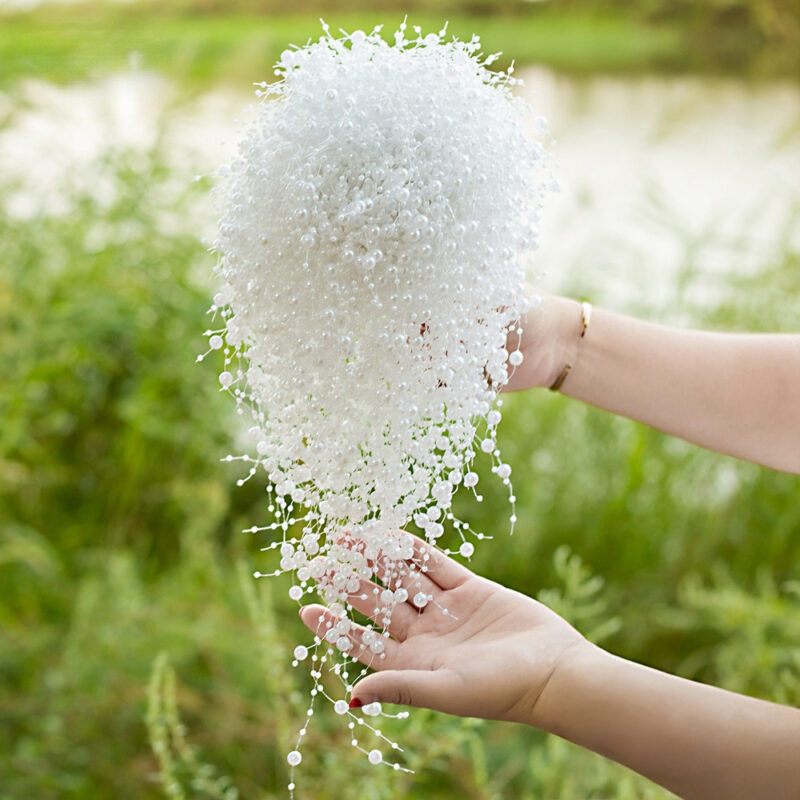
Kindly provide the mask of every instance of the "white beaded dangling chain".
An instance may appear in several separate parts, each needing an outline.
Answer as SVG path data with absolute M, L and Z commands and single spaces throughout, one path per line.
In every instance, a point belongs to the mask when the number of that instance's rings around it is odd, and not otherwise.
M 485 538 L 453 515 L 452 496 L 462 484 L 476 495 L 475 454 L 486 453 L 513 502 L 509 466 L 501 461 L 495 435 L 501 416 L 496 396 L 523 355 L 506 347 L 525 309 L 525 263 L 537 244 L 539 211 L 550 185 L 541 125 L 523 100 L 512 95 L 513 73 L 488 70 L 495 56 L 481 57 L 478 37 L 464 43 L 441 33 L 407 35 L 404 22 L 389 45 L 376 30 L 333 37 L 327 28 L 319 41 L 283 53 L 276 67 L 277 82 L 260 84 L 259 100 L 231 163 L 220 170 L 216 193 L 222 215 L 215 247 L 222 286 L 211 307 L 218 329 L 207 331 L 209 349 L 225 353 L 220 385 L 250 420 L 251 453 L 226 459 L 242 461 L 248 470 L 240 484 L 264 470 L 273 522 L 248 530 L 278 532 L 279 568 L 267 574 L 293 573 L 289 596 L 298 603 L 317 593 L 335 618 L 308 644 L 295 647 L 293 664 L 308 663 L 314 683 L 308 717 L 319 694 L 348 720 L 353 744 L 373 763 L 402 768 L 379 749 L 363 749 L 353 731 L 365 725 L 393 751 L 400 748 L 367 723 L 362 715 L 383 714 L 379 706 L 355 715 L 343 700 L 329 697 L 321 681 L 324 667 L 337 675 L 346 695 L 360 675 L 353 672 L 356 650 L 383 659 L 384 637 L 395 605 L 410 600 L 419 610 L 435 604 L 432 597 L 414 588 L 414 575 L 427 571 L 426 563 L 414 563 L 413 538 L 398 531 L 412 526 L 437 546 L 448 527 L 459 537 L 453 552 L 469 559 L 475 548 L 466 537 Z M 384 590 L 375 597 L 378 623 L 355 643 L 348 599 L 381 560 Z M 298 765 L 307 719 L 287 760 L 292 769 Z

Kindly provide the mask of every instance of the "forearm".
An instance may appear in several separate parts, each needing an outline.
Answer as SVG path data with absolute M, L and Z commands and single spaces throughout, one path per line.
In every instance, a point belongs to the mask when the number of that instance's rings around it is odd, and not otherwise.
M 629 767 L 684 798 L 770 798 L 800 798 L 800 771 L 796 757 L 800 750 L 800 711 L 685 680 L 612 656 L 592 646 L 562 665 L 551 679 L 534 709 L 536 726 L 603 755 Z
M 786 471 L 800 473 L 800 335 L 730 334 L 680 330 L 648 323 L 595 308 L 587 335 L 578 342 L 577 331 L 580 324 L 580 307 L 576 302 L 557 298 L 557 311 L 566 321 L 561 330 L 559 347 L 565 362 L 575 364 L 560 391 L 596 406 L 639 421 L 702 446 Z

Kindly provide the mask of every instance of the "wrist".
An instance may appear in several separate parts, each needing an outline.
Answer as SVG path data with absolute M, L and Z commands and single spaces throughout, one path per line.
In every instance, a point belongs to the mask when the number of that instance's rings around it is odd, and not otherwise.
M 572 718 L 576 707 L 572 701 L 584 691 L 588 677 L 594 674 L 613 658 L 610 654 L 585 639 L 581 638 L 566 648 L 554 666 L 538 697 L 537 701 L 531 710 L 530 724 L 543 731 L 563 736 L 581 721 Z
M 583 327 L 581 303 L 562 296 L 552 295 L 531 287 L 529 292 L 536 301 L 522 319 L 523 337 L 521 346 L 515 333 L 510 334 L 507 346 L 510 352 L 519 347 L 523 350 L 524 360 L 521 366 L 512 370 L 505 391 L 514 391 L 535 387 L 551 387 L 562 373 L 566 364 L 574 364 L 577 357 Z
M 541 385 L 545 387 L 552 387 L 561 377 L 566 365 L 574 365 L 577 359 L 583 325 L 581 303 L 566 297 L 554 296 L 551 300 L 550 313 L 551 317 L 550 322 L 551 330 L 550 335 L 552 344 L 549 350 L 550 360 Z

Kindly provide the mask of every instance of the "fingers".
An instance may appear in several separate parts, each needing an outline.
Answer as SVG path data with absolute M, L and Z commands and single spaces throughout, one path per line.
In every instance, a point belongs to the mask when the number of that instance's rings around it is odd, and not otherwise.
M 401 530 L 395 532 L 386 548 L 367 562 L 384 585 L 360 578 L 357 590 L 347 593 L 347 602 L 357 611 L 368 617 L 388 631 L 395 640 L 404 641 L 428 604 L 445 605 L 444 592 L 460 585 L 473 576 L 469 570 L 420 538 Z M 344 532 L 336 541 L 336 545 L 359 552 L 367 550 L 365 541 Z
M 404 559 L 391 551 L 395 546 L 381 552 L 376 557 L 368 559 L 368 564 L 382 581 L 393 588 L 409 567 L 413 570 L 419 570 L 439 588 L 446 590 L 457 587 L 472 575 L 471 571 L 419 537 L 402 530 L 394 531 L 394 540 L 398 554 L 404 550 L 408 553 Z M 367 546 L 364 541 L 353 537 L 349 532 L 344 532 L 336 543 L 363 553 Z M 433 587 L 421 580 L 419 590 L 424 591 Z
M 397 654 L 398 643 L 390 638 L 384 637 L 377 632 L 353 622 L 345 616 L 338 616 L 323 606 L 314 604 L 303 607 L 300 611 L 300 620 L 316 635 L 349 656 L 374 669 L 381 669 L 391 666 Z
M 455 588 L 463 583 L 473 575 L 471 571 L 461 564 L 446 555 L 419 537 L 407 533 L 413 540 L 414 560 L 420 568 L 426 567 L 425 576 L 443 590 L 449 590 Z
M 457 587 L 472 575 L 467 568 L 450 558 L 421 538 L 400 529 L 396 534 L 399 550 L 406 550 L 406 557 L 399 561 L 394 554 L 382 553 L 371 565 L 380 579 L 391 586 L 397 585 L 398 577 L 408 589 L 407 582 L 408 569 L 420 576 L 417 591 L 431 591 L 435 589 L 447 590 Z M 431 583 L 424 581 L 425 576 Z M 398 562 L 401 568 L 398 573 Z
M 375 701 L 436 709 L 453 713 L 459 696 L 462 692 L 459 676 L 447 669 L 429 670 L 397 670 L 387 669 L 370 675 L 361 680 L 354 688 L 352 698 L 366 705 Z
M 347 600 L 353 608 L 389 630 L 392 637 L 401 641 L 406 639 L 411 626 L 418 618 L 418 611 L 406 602 L 400 602 L 395 593 L 375 583 L 362 579 L 358 591 L 347 596 Z

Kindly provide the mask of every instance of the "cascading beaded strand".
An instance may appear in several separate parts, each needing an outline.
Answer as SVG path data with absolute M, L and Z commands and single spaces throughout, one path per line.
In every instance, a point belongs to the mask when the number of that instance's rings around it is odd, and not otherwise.
M 209 350 L 225 354 L 220 384 L 250 421 L 251 454 L 226 458 L 241 461 L 248 471 L 240 485 L 264 469 L 272 522 L 248 530 L 279 535 L 264 550 L 279 549 L 279 569 L 261 575 L 294 574 L 289 596 L 301 604 L 308 595 L 318 595 L 333 615 L 310 644 L 295 647 L 293 665 L 308 662 L 313 683 L 307 718 L 287 759 L 293 776 L 318 696 L 348 720 L 353 745 L 373 763 L 404 769 L 379 748 L 400 748 L 363 718 L 384 713 L 378 703 L 355 714 L 322 677 L 332 675 L 347 696 L 372 659 L 383 659 L 393 608 L 408 601 L 421 610 L 434 602 L 417 584 L 428 568 L 403 529 L 414 526 L 431 543 L 468 559 L 481 535 L 453 515 L 453 495 L 462 484 L 480 501 L 473 461 L 484 453 L 509 491 L 512 530 L 515 519 L 509 465 L 502 462 L 496 439 L 502 401 L 496 397 L 523 356 L 507 343 L 520 341 L 520 320 L 528 305 L 524 295 L 526 263 L 537 244 L 539 211 L 551 186 L 545 146 L 546 123 L 513 93 L 513 70 L 490 72 L 495 56 L 481 57 L 478 36 L 465 43 L 438 33 L 408 35 L 404 22 L 388 44 L 376 30 L 333 36 L 326 25 L 319 41 L 282 53 L 273 84 L 261 83 L 233 161 L 221 170 L 216 191 L 222 213 L 215 247 L 222 286 L 210 309 L 218 327 L 207 332 Z M 377 581 L 375 625 L 356 634 L 349 600 L 369 580 Z M 379 746 L 365 749 L 355 732 L 368 730 Z M 446 528 L 459 538 L 455 548 L 443 546 Z

